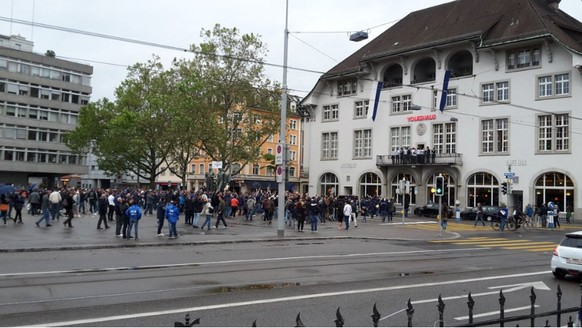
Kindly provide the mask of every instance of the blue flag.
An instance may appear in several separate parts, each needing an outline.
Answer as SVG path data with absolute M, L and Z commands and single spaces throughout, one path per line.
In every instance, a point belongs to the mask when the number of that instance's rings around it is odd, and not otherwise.
M 383 82 L 382 81 L 378 81 L 377 84 L 376 88 L 373 90 L 374 94 L 373 100 L 374 98 L 373 108 L 370 115 L 370 112 L 369 114 L 370 118 L 371 116 L 372 121 L 376 121 L 375 120 L 377 113 L 379 102 L 379 101 L 381 90 L 383 86 Z
M 442 90 L 442 92 L 439 109 L 442 113 L 443 112 L 446 105 L 447 98 L 448 86 L 449 80 L 451 75 L 451 71 L 448 69 L 445 73 Z

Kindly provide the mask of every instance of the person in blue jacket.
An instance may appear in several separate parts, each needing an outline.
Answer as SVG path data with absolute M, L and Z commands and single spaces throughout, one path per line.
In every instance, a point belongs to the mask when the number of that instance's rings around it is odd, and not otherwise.
M 141 208 L 138 204 L 137 205 L 133 199 L 130 199 L 130 207 L 126 210 L 125 214 L 129 219 L 129 224 L 127 234 L 127 238 L 128 240 L 132 238 L 131 233 L 133 227 L 135 227 L 134 230 L 134 234 L 135 240 L 139 240 L 138 235 L 138 223 L 142 216 L 142 212 Z
M 504 231 L 505 225 L 507 221 L 508 217 L 508 213 L 509 211 L 505 204 L 502 204 L 500 209 L 499 212 L 501 220 L 500 230 L 503 231 Z
M 178 207 L 176 206 L 176 202 L 177 201 L 173 200 L 166 206 L 165 215 L 165 216 L 169 224 L 169 239 L 174 239 L 178 237 L 177 231 L 176 229 L 176 225 L 179 219 L 179 215 L 180 211 Z

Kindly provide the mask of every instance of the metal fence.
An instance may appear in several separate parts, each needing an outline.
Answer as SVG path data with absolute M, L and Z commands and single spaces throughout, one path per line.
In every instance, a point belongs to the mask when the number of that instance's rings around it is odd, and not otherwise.
M 529 321 L 528 326 L 535 327 L 537 318 L 545 318 L 544 326 L 549 328 L 551 319 L 547 319 L 555 316 L 555 323 L 556 327 L 562 327 L 562 315 L 570 313 L 575 313 L 579 319 L 582 315 L 582 283 L 581 286 L 581 301 L 579 306 L 562 308 L 562 292 L 559 284 L 557 287 L 556 297 L 557 297 L 555 310 L 538 313 L 535 310 L 535 304 L 537 297 L 533 287 L 531 287 L 530 296 L 530 313 L 528 314 L 511 316 L 505 317 L 505 298 L 502 289 L 499 294 L 499 318 L 481 321 L 474 321 L 473 310 L 476 303 L 469 292 L 468 296 L 468 322 L 465 324 L 456 324 L 453 326 L 462 327 L 469 327 L 498 325 L 503 328 L 506 323 L 510 323 L 524 321 Z M 439 315 L 438 327 L 445 327 L 444 315 L 446 305 L 439 294 L 437 303 L 438 317 Z M 406 314 L 408 327 L 413 327 L 415 310 L 410 298 L 407 303 Z M 186 314 L 184 322 L 175 322 L 173 327 L 190 327 L 200 324 L 201 318 L 190 321 L 190 315 Z M 381 315 L 375 302 L 372 309 L 371 320 L 371 324 L 377 328 L 380 322 Z M 336 327 L 343 327 L 346 322 L 338 306 L 335 315 L 335 319 L 332 321 Z M 305 327 L 299 312 L 295 320 L 295 327 Z M 566 324 L 569 327 L 573 327 L 575 322 L 573 316 L 569 315 Z M 252 328 L 257 326 L 256 320 L 251 324 Z

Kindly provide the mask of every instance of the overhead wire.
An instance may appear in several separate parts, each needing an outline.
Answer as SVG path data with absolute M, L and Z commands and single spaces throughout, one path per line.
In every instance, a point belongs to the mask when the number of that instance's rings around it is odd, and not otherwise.
M 183 52 L 188 53 L 192 53 L 203 56 L 210 55 L 253 63 L 280 68 L 285 68 L 283 65 L 270 63 L 263 61 L 253 60 L 220 54 L 207 54 L 203 52 L 197 51 L 187 48 L 152 42 L 111 35 L 71 28 L 12 18 L 0 16 L 0 21 L 4 21 L 8 22 L 61 31 L 64 32 L 89 36 L 142 45 Z M 555 114 L 552 112 L 526 106 L 509 103 L 499 103 L 501 104 L 547 114 Z M 325 74 L 325 72 L 308 69 L 286 66 L 287 69 L 317 74 Z M 436 88 L 416 85 L 401 85 L 407 87 L 437 91 L 443 91 Z M 84 60 L 86 61 L 115 66 L 127 67 L 130 65 L 124 65 L 99 61 Z M 481 98 L 478 96 L 470 95 L 462 93 L 457 93 L 457 95 L 472 98 Z M 385 25 L 398 21 L 394 20 L 383 24 L 372 27 L 370 29 L 376 28 Z M 569 115 L 568 117 L 577 120 L 582 120 L 582 118 Z M 375 80 L 368 78 L 361 78 L 359 79 L 376 82 Z M 296 34 L 301 32 L 292 32 Z M 328 32 L 331 33 L 339 33 L 337 32 Z M 298 38 L 297 40 L 304 42 Z

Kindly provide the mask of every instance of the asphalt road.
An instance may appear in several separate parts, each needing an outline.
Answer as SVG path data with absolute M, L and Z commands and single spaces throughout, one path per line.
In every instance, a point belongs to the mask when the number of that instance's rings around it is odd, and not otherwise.
M 580 279 L 555 280 L 549 270 L 551 250 L 560 239 L 563 232 L 534 231 L 509 233 L 495 232 L 488 228 L 474 228 L 468 224 L 450 225 L 448 230 L 457 230 L 457 238 L 439 238 L 431 224 L 420 222 L 397 233 L 400 238 L 303 238 L 269 239 L 238 243 L 178 244 L 167 247 L 96 248 L 88 249 L 11 252 L 1 254 L 0 279 L 0 326 L 40 325 L 45 326 L 172 326 L 176 320 L 183 322 L 187 313 L 193 319 L 200 318 L 201 326 L 251 326 L 255 321 L 258 326 L 295 326 L 298 313 L 305 326 L 334 326 L 338 307 L 346 326 L 372 326 L 372 308 L 375 303 L 380 315 L 380 326 L 407 326 L 406 302 L 410 299 L 414 308 L 413 326 L 430 326 L 438 324 L 437 298 L 440 294 L 446 305 L 444 320 L 446 327 L 467 323 L 467 295 L 470 291 L 475 301 L 475 321 L 498 317 L 500 290 L 504 292 L 506 316 L 529 313 L 531 287 L 537 295 L 536 312 L 555 310 L 557 285 L 561 285 L 563 308 L 580 305 Z M 387 227 L 372 221 L 366 229 L 378 230 Z M 329 225 L 325 234 L 338 233 Z M 528 326 L 530 322 L 520 322 L 520 326 Z M 537 326 L 546 322 L 538 319 Z M 433 229 L 428 236 L 425 229 Z

